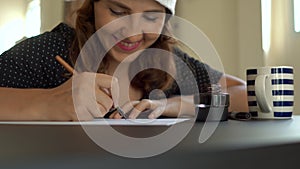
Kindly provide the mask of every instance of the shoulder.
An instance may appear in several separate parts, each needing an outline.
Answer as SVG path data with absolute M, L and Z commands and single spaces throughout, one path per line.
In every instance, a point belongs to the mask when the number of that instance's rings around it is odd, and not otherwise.
M 32 37 L 29 38 L 23 41 L 24 42 L 29 43 L 38 42 L 37 44 L 45 43 L 49 43 L 53 42 L 58 43 L 62 42 L 69 43 L 72 41 L 75 35 L 75 30 L 71 27 L 68 25 L 64 23 L 60 23 L 51 30 L 49 31 L 44 32 L 39 35 Z
M 219 79 L 222 77 L 223 73 L 213 68 L 209 65 L 203 62 L 198 59 L 194 58 L 190 56 L 179 48 L 175 48 L 174 47 L 173 52 L 176 56 L 176 58 L 181 58 L 179 59 L 177 59 L 176 63 L 177 69 L 182 69 L 182 68 L 187 66 L 199 83 L 218 83 Z M 178 64 L 178 60 L 179 60 L 179 62 L 183 61 L 184 65 L 182 64 Z M 182 75 L 182 71 L 180 70 L 176 72 Z
M 179 48 L 177 48 L 177 47 L 173 49 L 173 53 L 174 53 L 176 60 L 175 58 L 176 66 L 180 68 L 181 67 L 183 67 L 178 63 L 183 61 L 183 63 L 189 67 L 193 72 L 196 71 L 197 67 L 200 68 L 205 69 L 205 68 L 207 65 L 202 62 L 198 59 L 196 59 L 192 57 L 188 54 Z
M 45 88 L 57 86 L 67 79 L 61 77 L 65 70 L 55 59 L 55 55 L 59 55 L 67 60 L 69 53 L 69 49 L 72 43 L 74 35 L 74 30 L 66 24 L 62 23 L 51 30 L 33 37 L 28 38 L 20 42 L 10 49 L 0 55 L 0 70 L 11 72 L 6 74 L 6 78 L 3 78 L 3 85 L 7 86 L 20 87 L 41 87 Z M 10 84 L 8 79 L 12 79 L 13 78 L 20 79 L 20 81 L 14 81 Z
M 61 23 L 55 27 L 50 31 L 51 33 L 60 34 L 64 36 L 74 36 L 75 32 L 74 28 L 73 28 L 65 23 Z
M 175 47 L 174 49 L 173 47 L 173 52 L 177 58 L 179 58 L 188 64 L 194 64 L 203 66 L 205 65 L 204 63 L 199 60 L 201 59 L 197 59 L 193 57 L 192 57 L 181 49 L 177 47 Z
M 50 31 L 45 32 L 40 35 L 37 36 L 32 38 L 32 40 L 40 39 L 45 43 L 55 43 L 61 45 L 66 45 L 68 46 L 73 40 L 75 36 L 75 30 L 71 27 L 68 25 L 64 23 L 61 23 L 55 27 Z
M 11 50 L 22 50 L 23 53 L 27 51 L 29 51 L 36 50 L 40 52 L 45 51 L 58 50 L 56 49 L 61 48 L 65 49 L 69 47 L 75 36 L 75 32 L 73 28 L 64 23 L 61 23 L 55 27 L 50 31 L 47 31 L 39 35 L 27 38 L 25 38 L 21 41 L 16 44 Z

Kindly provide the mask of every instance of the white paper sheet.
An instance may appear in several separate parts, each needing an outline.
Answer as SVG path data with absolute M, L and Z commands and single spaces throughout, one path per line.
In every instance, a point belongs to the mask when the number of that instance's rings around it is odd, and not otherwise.
M 191 120 L 187 118 L 177 118 L 179 119 L 173 118 L 168 118 L 166 119 L 96 119 L 92 121 L 78 122 L 68 122 L 48 121 L 0 121 L 0 125 L 50 125 L 110 125 L 129 126 L 169 126 L 186 121 Z

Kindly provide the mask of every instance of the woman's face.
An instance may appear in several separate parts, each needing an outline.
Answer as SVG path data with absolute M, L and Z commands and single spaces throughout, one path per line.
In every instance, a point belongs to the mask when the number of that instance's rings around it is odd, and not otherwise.
M 145 49 L 151 46 L 159 37 L 164 25 L 165 21 L 165 7 L 153 0 L 102 0 L 94 3 L 95 19 L 95 26 L 96 30 L 101 29 L 101 33 L 100 38 L 105 47 L 109 46 L 114 45 L 108 52 L 109 56 L 111 56 L 115 61 L 120 62 L 124 60 L 128 56 L 140 50 Z

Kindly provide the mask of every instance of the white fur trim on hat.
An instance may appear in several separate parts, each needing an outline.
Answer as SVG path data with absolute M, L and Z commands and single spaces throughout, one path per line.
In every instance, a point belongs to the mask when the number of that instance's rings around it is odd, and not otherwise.
M 158 2 L 162 5 L 169 9 L 172 13 L 174 15 L 175 14 L 175 10 L 176 2 L 178 0 L 155 0 Z

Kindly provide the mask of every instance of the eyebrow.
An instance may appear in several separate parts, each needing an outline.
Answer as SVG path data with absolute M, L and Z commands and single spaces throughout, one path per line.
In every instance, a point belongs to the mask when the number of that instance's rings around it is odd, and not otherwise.
M 132 11 L 132 9 L 126 5 L 120 2 L 113 0 L 108 1 L 114 5 L 129 11 Z M 143 11 L 145 12 L 150 12 L 148 13 L 153 12 L 157 12 L 164 13 L 165 11 L 158 9 L 154 9 L 150 10 Z

